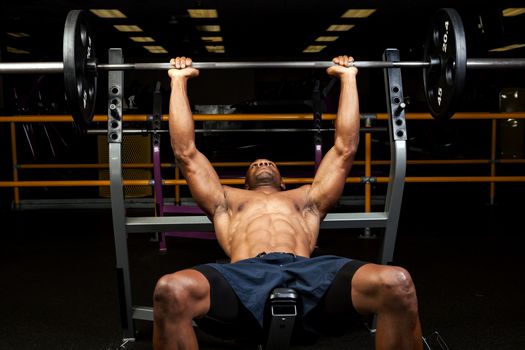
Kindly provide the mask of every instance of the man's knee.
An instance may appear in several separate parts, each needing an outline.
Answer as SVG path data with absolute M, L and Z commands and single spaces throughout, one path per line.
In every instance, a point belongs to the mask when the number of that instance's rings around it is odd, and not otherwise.
M 187 315 L 193 318 L 204 314 L 209 306 L 209 285 L 205 277 L 197 271 L 191 270 L 185 270 L 161 277 L 158 281 L 155 288 L 153 297 L 154 301 L 154 307 L 156 311 L 160 311 L 174 315 Z
M 400 267 L 389 266 L 384 268 L 379 274 L 380 286 L 380 294 L 382 298 L 382 306 L 391 310 L 400 310 L 412 312 L 417 312 L 417 299 L 415 287 L 411 277 L 408 271 Z

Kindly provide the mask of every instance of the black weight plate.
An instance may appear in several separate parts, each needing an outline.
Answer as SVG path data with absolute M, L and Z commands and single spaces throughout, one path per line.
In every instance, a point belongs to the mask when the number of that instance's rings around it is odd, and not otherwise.
M 94 46 L 93 34 L 90 29 L 86 12 L 79 10 L 71 10 L 68 15 L 65 23 L 63 41 L 63 52 L 64 74 L 65 90 L 68 105 L 74 119 L 79 125 L 86 125 L 90 123 L 93 118 L 96 100 L 97 86 L 97 80 L 96 69 L 88 69 L 88 63 L 96 63 L 96 58 Z
M 423 80 L 425 93 L 430 112 L 435 119 L 442 120 L 446 120 L 453 116 L 458 103 L 463 93 L 465 83 L 467 64 L 467 55 L 465 33 L 462 21 L 460 16 L 456 10 L 448 8 L 438 10 L 433 17 L 428 35 L 424 47 L 424 60 L 428 62 L 439 62 L 439 63 L 423 70 Z

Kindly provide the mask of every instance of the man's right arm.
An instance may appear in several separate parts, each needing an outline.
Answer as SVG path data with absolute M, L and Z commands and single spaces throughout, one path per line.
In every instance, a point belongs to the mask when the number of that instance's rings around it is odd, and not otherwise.
M 212 220 L 218 208 L 226 209 L 226 203 L 224 189 L 220 183 L 218 175 L 209 161 L 196 147 L 193 117 L 187 95 L 187 80 L 192 77 L 198 76 L 199 71 L 191 67 L 191 59 L 182 57 L 171 61 L 175 68 L 168 71 L 171 81 L 171 91 L 169 109 L 169 127 L 171 144 L 178 165 L 187 181 L 193 197 L 197 203 Z
M 353 163 L 354 157 L 358 147 L 360 122 L 359 102 L 356 79 L 357 69 L 349 66 L 353 59 L 352 57 L 344 56 L 334 58 L 335 65 L 327 69 L 328 74 L 339 78 L 341 85 L 339 103 L 335 125 L 334 145 L 325 155 L 317 171 L 309 193 L 309 199 L 319 211 L 321 218 L 330 210 L 340 197 L 344 189 L 346 177 Z

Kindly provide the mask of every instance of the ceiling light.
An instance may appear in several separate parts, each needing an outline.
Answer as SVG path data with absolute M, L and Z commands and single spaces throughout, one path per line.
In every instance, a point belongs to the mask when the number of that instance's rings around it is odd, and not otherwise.
M 153 46 L 145 45 L 144 48 L 150 52 L 153 53 L 157 54 L 162 53 L 168 53 L 167 49 L 166 51 L 162 46 Z
M 19 54 L 29 54 L 30 52 L 28 51 L 15 48 L 7 46 L 9 47 L 6 48 L 8 53 Z
M 219 36 L 207 36 L 205 37 L 201 37 L 202 40 L 206 42 L 222 42 L 223 40 L 223 38 Z
M 221 30 L 219 25 L 201 25 L 196 27 L 198 31 L 213 32 L 220 32 L 220 30 Z
M 338 36 L 320 36 L 314 41 L 319 42 L 331 42 L 335 41 L 340 37 Z
M 225 47 L 221 45 L 217 45 L 219 46 L 205 46 L 208 52 L 217 53 L 225 53 Z
M 356 25 L 341 24 L 337 24 L 339 25 L 332 25 L 326 30 L 329 31 L 347 31 L 354 27 Z
M 13 37 L 17 38 L 30 37 L 30 35 L 22 32 L 7 32 L 6 34 Z
M 116 9 L 91 9 L 90 11 L 100 18 L 127 18 L 120 10 Z
M 491 52 L 496 52 L 509 51 L 511 50 L 520 48 L 525 47 L 525 44 L 513 44 L 511 45 L 510 45 L 502 47 L 489 50 Z
M 302 51 L 305 53 L 316 53 L 321 51 L 328 46 L 324 45 L 310 45 L 304 50 Z
M 218 14 L 216 9 L 189 9 L 187 10 L 191 18 L 217 18 Z
M 153 38 L 149 37 L 131 37 L 129 38 L 135 42 L 154 42 L 155 40 Z
M 114 25 L 114 26 L 118 31 L 125 32 L 142 32 L 142 29 L 139 27 L 135 25 Z
M 520 15 L 525 13 L 525 8 L 508 8 L 503 10 L 503 16 L 506 17 L 511 17 Z
M 376 11 L 376 9 L 349 9 L 340 17 L 345 18 L 364 18 L 368 17 Z

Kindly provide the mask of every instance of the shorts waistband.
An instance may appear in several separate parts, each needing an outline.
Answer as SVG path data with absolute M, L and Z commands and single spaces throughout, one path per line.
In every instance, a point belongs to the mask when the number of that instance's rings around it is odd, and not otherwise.
M 295 259 L 296 255 L 294 253 L 286 252 L 262 252 L 254 256 L 257 258 L 265 256 L 271 254 L 284 254 L 293 256 Z

